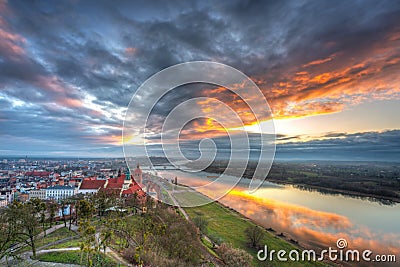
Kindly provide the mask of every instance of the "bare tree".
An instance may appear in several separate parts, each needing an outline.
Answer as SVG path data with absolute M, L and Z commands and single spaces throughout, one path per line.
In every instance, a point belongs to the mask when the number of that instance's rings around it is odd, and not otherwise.
M 264 233 L 263 229 L 256 225 L 251 225 L 253 226 L 250 226 L 245 229 L 245 233 L 251 247 L 257 247 L 263 238 L 264 237 Z
M 32 253 L 34 258 L 36 255 L 36 238 L 40 231 L 39 217 L 35 209 L 34 205 L 30 202 L 24 204 L 18 203 L 14 203 L 6 210 L 10 225 L 14 225 L 15 229 L 15 240 L 20 243 L 23 243 L 31 247 Z
M 11 254 L 11 250 L 10 248 L 12 245 L 15 238 L 16 231 L 15 226 L 16 225 L 10 224 L 9 218 L 5 210 L 0 210 L 0 232 L 1 230 L 0 239 L 0 259 L 7 256 Z

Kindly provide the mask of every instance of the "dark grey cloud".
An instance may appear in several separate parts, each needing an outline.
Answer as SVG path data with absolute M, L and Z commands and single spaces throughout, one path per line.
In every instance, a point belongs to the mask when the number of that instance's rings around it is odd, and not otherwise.
M 0 125 L 4 136 L 28 137 L 34 140 L 52 140 L 71 144 L 83 144 L 98 137 L 119 135 L 124 110 L 137 87 L 153 74 L 171 65 L 192 60 L 212 60 L 231 65 L 255 78 L 272 101 L 282 101 L 293 96 L 300 99 L 321 89 L 318 85 L 311 85 L 300 92 L 295 91 L 276 95 L 271 92 L 269 85 L 291 79 L 290 73 L 299 71 L 304 64 L 336 54 L 341 58 L 365 59 L 376 44 L 393 32 L 399 31 L 400 3 L 395 1 L 341 1 L 333 3 L 329 1 L 167 1 L 123 1 L 116 3 L 109 1 L 9 1 L 0 11 L 3 18 L 0 28 L 15 37 L 11 38 L 1 34 L 0 57 Z M 207 87 L 196 90 L 188 89 L 174 90 L 154 108 L 154 120 L 150 121 L 148 126 L 155 131 L 169 110 L 185 99 L 206 94 Z M 360 75 L 368 70 L 368 66 L 361 66 L 350 70 L 348 75 Z M 349 63 L 344 60 L 334 60 L 329 67 L 342 67 Z M 334 77 L 327 83 L 335 85 L 341 77 Z M 231 101 L 230 95 L 223 95 L 224 100 Z M 289 140 L 293 137 L 283 136 L 282 140 Z M 322 146 L 317 142 L 308 145 Z M 16 99 L 23 103 L 15 104 Z M 93 127 L 101 130 L 94 132 Z M 354 138 L 355 144 L 360 139 Z
M 277 144 L 275 158 L 277 160 L 332 160 L 363 161 L 377 161 L 400 162 L 400 130 L 393 130 L 382 132 L 368 132 L 349 134 L 343 134 L 339 136 L 334 136 L 331 134 L 322 135 L 320 140 L 315 140 L 304 142 L 295 142 Z M 225 136 L 223 137 L 213 138 L 217 148 L 217 159 L 229 159 L 231 148 L 229 137 Z M 181 148 L 183 152 L 190 157 L 194 158 L 198 158 L 200 154 L 199 149 L 199 141 L 189 141 L 181 142 Z M 250 148 L 250 160 L 258 160 L 260 153 L 260 135 L 249 134 Z M 156 156 L 163 156 L 161 148 L 158 145 L 149 150 Z M 296 140 L 297 137 L 289 136 L 279 136 L 278 140 L 288 140 L 292 139 Z
M 282 144 L 277 146 L 276 158 L 282 160 L 294 159 L 299 160 L 357 160 L 388 161 L 399 162 L 400 158 L 400 130 L 392 130 L 381 132 L 365 132 L 349 134 L 342 133 L 336 134 L 326 134 L 319 140 L 314 140 L 306 142 L 295 142 Z

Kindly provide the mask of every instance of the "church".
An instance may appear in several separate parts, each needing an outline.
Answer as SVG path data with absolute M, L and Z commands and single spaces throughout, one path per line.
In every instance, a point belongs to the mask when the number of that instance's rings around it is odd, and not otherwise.
M 138 163 L 137 166 L 132 176 L 129 167 L 123 175 L 120 169 L 117 178 L 110 178 L 106 184 L 104 190 L 108 193 L 112 193 L 118 195 L 122 197 L 126 197 L 133 196 L 136 192 L 136 195 L 141 197 L 145 195 L 143 184 L 142 169 L 141 171 L 140 167 Z

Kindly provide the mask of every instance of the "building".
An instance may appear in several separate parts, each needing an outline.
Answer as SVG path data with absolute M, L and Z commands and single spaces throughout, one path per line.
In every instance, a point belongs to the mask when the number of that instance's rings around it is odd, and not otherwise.
M 44 177 L 49 178 L 52 173 L 51 172 L 43 171 L 30 171 L 25 173 L 25 176 L 30 177 Z
M 26 193 L 20 193 L 18 196 L 18 201 L 22 202 L 23 203 L 27 202 L 29 198 L 29 195 Z
M 58 217 L 62 218 L 64 213 L 64 216 L 69 216 L 71 213 L 71 205 L 66 205 L 66 206 L 59 208 L 58 213 Z
M 137 167 L 134 172 L 134 177 L 133 177 L 135 182 L 139 184 L 141 187 L 142 185 L 142 170 L 140 168 L 139 164 L 137 164 Z
M 132 183 L 131 176 L 129 168 L 128 168 L 125 174 L 125 178 L 123 182 L 123 186 L 122 189 L 124 190 L 128 189 L 131 183 Z
M 100 180 L 84 179 L 81 184 L 79 188 L 78 193 L 85 194 L 94 194 L 98 192 L 101 187 L 102 189 L 105 185 L 107 181 L 105 180 Z
M 145 194 L 142 188 L 142 171 L 138 164 L 132 176 L 128 168 L 125 174 L 123 174 L 119 170 L 119 174 L 117 178 L 110 178 L 105 186 L 103 190 L 107 193 L 125 197 L 134 196 L 135 194 L 138 196 L 144 196 Z
M 37 199 L 44 200 L 46 199 L 46 190 L 44 189 L 40 189 L 36 190 L 30 190 L 29 193 L 29 200 L 33 199 Z
M 59 201 L 70 197 L 74 195 L 75 195 L 75 188 L 72 186 L 66 186 L 54 185 L 56 186 L 52 186 L 45 189 L 46 193 L 46 199 L 53 199 L 57 201 Z
M 6 196 L 0 196 L 0 208 L 2 207 L 6 207 L 8 205 L 8 201 Z

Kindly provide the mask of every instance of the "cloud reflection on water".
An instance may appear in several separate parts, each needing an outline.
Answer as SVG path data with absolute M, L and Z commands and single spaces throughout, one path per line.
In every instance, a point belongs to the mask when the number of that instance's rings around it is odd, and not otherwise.
M 391 253 L 399 255 L 400 251 L 400 233 L 377 233 L 364 226 L 354 224 L 347 217 L 333 213 L 314 210 L 306 207 L 282 202 L 267 198 L 262 198 L 241 190 L 235 189 L 219 201 L 237 210 L 241 213 L 267 228 L 271 227 L 279 233 L 284 232 L 288 237 L 299 241 L 302 246 L 323 249 L 330 246 L 336 248 L 336 240 L 340 238 L 345 238 L 348 242 L 350 249 L 369 249 L 376 253 L 386 254 Z

